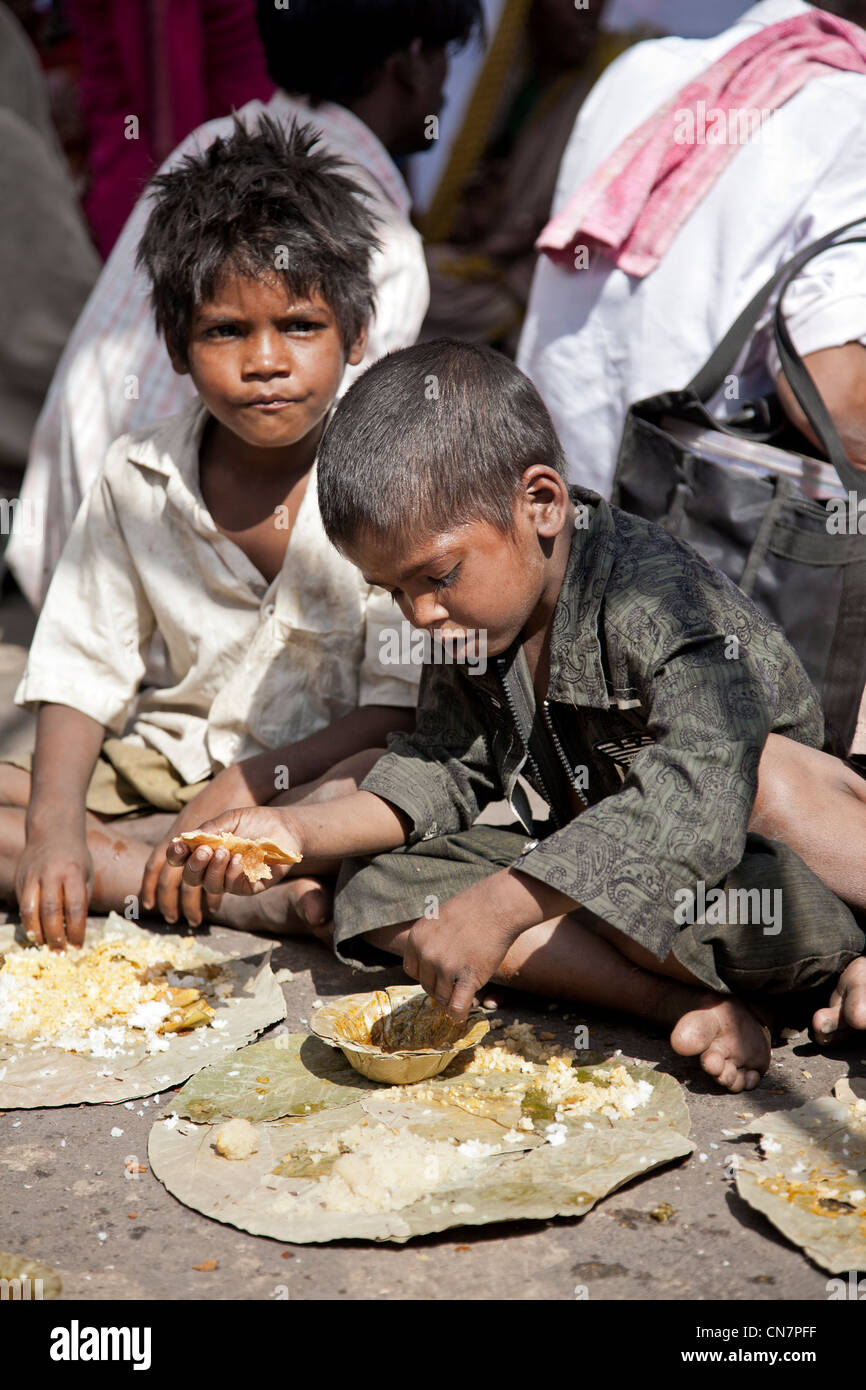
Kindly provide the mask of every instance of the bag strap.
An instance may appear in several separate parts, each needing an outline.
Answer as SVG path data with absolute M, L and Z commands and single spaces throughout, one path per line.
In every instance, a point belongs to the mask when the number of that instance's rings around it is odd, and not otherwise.
M 865 216 L 837 228 L 804 248 L 780 267 L 756 293 L 732 325 L 704 365 L 696 374 L 685 389 L 695 395 L 699 401 L 706 403 L 720 389 L 749 339 L 762 313 L 776 288 L 786 280 L 794 278 L 810 260 L 831 247 L 844 232 L 866 221 Z
M 750 551 L 742 574 L 737 583 L 742 592 L 751 598 L 762 566 L 770 549 L 773 536 L 777 523 L 781 518 L 786 504 L 791 497 L 797 495 L 799 490 L 792 480 L 779 477 L 775 479 L 773 494 L 764 512 L 753 544 Z
M 774 292 L 779 288 L 774 317 L 774 333 L 783 371 L 799 404 L 845 488 L 857 491 L 862 483 L 861 475 L 851 465 L 830 414 L 792 341 L 782 310 L 782 302 L 789 285 L 810 261 L 832 247 L 865 242 L 866 236 L 838 239 L 850 228 L 861 225 L 866 219 L 861 217 L 834 230 L 804 248 L 782 265 L 756 294 L 735 321 L 711 356 L 685 389 L 702 407 L 719 390 L 749 339 L 760 316 Z M 722 422 L 713 422 L 717 428 L 726 428 Z
M 782 300 L 791 281 L 798 272 L 794 271 L 786 277 L 781 287 L 775 311 L 774 328 L 776 343 L 785 377 L 823 448 L 826 456 L 833 465 L 844 487 L 849 491 L 859 492 L 863 483 L 863 475 L 850 463 L 835 425 L 815 384 L 793 342 L 781 308 Z M 844 239 L 835 245 L 845 245 L 866 242 L 866 235 Z

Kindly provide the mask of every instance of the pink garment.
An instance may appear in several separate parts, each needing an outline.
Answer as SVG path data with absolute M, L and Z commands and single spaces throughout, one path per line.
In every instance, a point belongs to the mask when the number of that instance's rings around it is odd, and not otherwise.
M 535 248 L 566 269 L 574 270 L 577 247 L 592 242 L 610 253 L 613 263 L 628 274 L 642 279 L 656 267 L 680 229 L 736 153 L 753 121 L 755 130 L 765 115 L 781 106 L 809 80 L 836 70 L 866 74 L 866 33 L 858 26 L 816 9 L 768 27 L 734 47 L 632 132 L 582 185 L 539 235 Z
M 91 188 L 84 205 L 101 255 L 109 253 L 147 179 L 191 130 L 256 98 L 266 102 L 273 91 L 255 21 L 255 0 L 96 0 L 69 0 L 69 16 L 79 40 L 82 102 L 90 134 Z

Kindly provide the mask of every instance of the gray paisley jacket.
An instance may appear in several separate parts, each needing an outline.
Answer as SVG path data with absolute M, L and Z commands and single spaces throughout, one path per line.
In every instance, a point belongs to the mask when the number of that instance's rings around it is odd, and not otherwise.
M 528 832 L 544 835 L 515 861 L 515 868 L 556 888 L 664 959 L 676 936 L 674 892 L 703 880 L 707 888 L 719 882 L 742 858 L 761 752 L 770 731 L 821 748 L 825 728 L 819 698 L 787 639 L 719 572 L 661 527 L 613 507 L 592 491 L 571 488 L 577 516 L 570 557 L 552 626 L 548 698 L 538 706 L 520 644 L 476 675 L 459 666 L 427 665 L 422 676 L 416 732 L 397 736 L 362 785 L 407 813 L 413 824 L 409 844 L 469 828 L 486 803 L 506 797 Z M 542 829 L 533 826 L 521 773 L 550 806 L 551 818 Z M 575 815 L 569 782 L 586 808 Z

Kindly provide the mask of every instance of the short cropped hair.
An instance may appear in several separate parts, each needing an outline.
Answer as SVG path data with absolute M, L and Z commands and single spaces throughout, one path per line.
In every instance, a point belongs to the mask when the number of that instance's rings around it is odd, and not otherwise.
M 347 106 L 367 91 L 377 71 L 391 54 L 407 49 L 417 37 L 428 50 L 465 45 L 475 32 L 484 33 L 482 0 L 292 0 L 288 6 L 278 8 L 272 0 L 258 0 L 258 22 L 270 78 L 284 91 L 308 95 L 314 103 L 326 100 Z
M 151 180 L 152 208 L 138 249 L 137 264 L 147 270 L 157 327 L 176 356 L 185 362 L 195 311 L 213 296 L 224 274 L 279 275 L 292 295 L 320 294 L 335 314 L 346 354 L 375 309 L 375 292 L 371 277 L 371 255 L 382 246 L 375 234 L 377 218 L 366 202 L 368 191 L 341 172 L 349 166 L 334 156 L 312 148 L 322 137 L 313 126 L 294 122 L 287 128 L 266 116 L 250 131 L 236 118 L 232 135 L 214 140 L 203 152 L 186 155 L 179 164 Z
M 566 477 L 566 460 L 548 412 L 532 382 L 506 357 L 492 348 L 454 339 L 439 339 L 398 350 L 378 360 L 354 382 L 337 408 L 320 445 L 317 472 L 320 510 L 327 535 L 337 548 L 347 552 L 358 537 L 370 537 L 386 545 L 401 545 L 409 537 L 433 536 L 470 522 L 485 521 L 507 535 L 513 533 L 516 501 L 525 469 L 544 463 Z

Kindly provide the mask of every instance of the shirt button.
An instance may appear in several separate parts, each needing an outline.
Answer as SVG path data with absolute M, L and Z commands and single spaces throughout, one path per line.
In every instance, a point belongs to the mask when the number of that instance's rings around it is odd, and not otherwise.
M 275 608 L 275 604 L 267 604 L 264 608 L 264 615 L 269 619 L 274 616 Z

